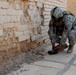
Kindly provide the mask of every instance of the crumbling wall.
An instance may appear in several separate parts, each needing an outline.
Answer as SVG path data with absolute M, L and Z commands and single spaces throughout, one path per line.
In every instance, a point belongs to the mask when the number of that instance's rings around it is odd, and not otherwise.
M 0 0 L 0 62 L 4 60 L 5 59 L 9 59 L 9 58 L 26 51 L 29 50 L 33 49 L 39 46 L 43 46 L 41 45 L 46 44 L 50 41 L 49 38 L 49 37 L 47 33 L 48 29 L 48 25 L 50 18 L 51 20 L 50 13 L 51 9 L 56 6 L 59 6 L 63 8 L 63 9 L 67 9 L 67 0 L 39 0 Z

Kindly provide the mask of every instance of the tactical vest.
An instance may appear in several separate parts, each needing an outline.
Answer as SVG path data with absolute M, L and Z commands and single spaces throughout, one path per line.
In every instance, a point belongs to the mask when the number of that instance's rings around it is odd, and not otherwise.
M 72 13 L 64 11 L 63 13 L 64 15 L 59 22 L 57 22 L 53 21 L 53 31 L 56 35 L 61 36 L 62 36 L 62 35 L 64 28 L 65 25 L 63 19 L 65 15 L 70 15 L 74 16 Z M 58 24 L 58 25 L 57 26 L 57 24 Z
M 59 25 L 56 25 L 56 22 L 53 23 L 53 32 L 57 34 L 55 35 L 61 36 L 63 32 L 64 26 L 63 20 L 62 22 L 61 20 L 59 24 L 58 22 Z

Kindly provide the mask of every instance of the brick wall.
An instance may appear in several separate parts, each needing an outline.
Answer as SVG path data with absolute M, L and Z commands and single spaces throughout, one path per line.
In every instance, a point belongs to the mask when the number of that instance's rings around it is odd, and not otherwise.
M 67 9 L 67 0 L 0 0 L 0 62 L 4 60 L 5 59 L 9 59 L 9 58 L 26 51 L 32 49 L 36 48 L 36 47 L 44 45 L 42 44 L 47 44 L 49 41 L 49 37 L 47 33 L 48 29 L 48 25 L 50 18 L 51 20 L 50 13 L 51 9 L 56 6 L 59 6 L 63 8 L 63 9 Z
M 68 0 L 67 4 L 68 3 L 67 7 L 68 5 L 68 10 L 71 11 L 75 16 L 76 14 L 76 0 Z

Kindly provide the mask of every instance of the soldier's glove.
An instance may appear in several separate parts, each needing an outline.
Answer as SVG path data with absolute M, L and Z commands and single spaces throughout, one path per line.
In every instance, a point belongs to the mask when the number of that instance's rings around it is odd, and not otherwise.
M 62 45 L 58 45 L 52 48 L 54 49 L 52 51 L 48 51 L 48 54 L 53 55 L 54 54 L 58 54 L 58 52 L 63 50 L 69 46 L 66 44 Z
M 61 50 L 61 46 L 59 45 L 58 45 L 54 47 L 54 51 L 60 52 L 59 51 Z
M 66 44 L 62 45 L 59 45 L 55 46 L 54 50 L 58 51 L 58 52 L 63 50 L 67 48 L 69 46 Z

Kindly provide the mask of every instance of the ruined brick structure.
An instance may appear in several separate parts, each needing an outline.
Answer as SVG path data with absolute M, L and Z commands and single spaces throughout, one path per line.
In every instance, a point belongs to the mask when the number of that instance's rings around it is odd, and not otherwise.
M 51 20 L 50 13 L 51 9 L 56 6 L 59 6 L 63 8 L 63 9 L 67 9 L 67 0 L 0 0 L 0 62 L 4 60 L 5 59 L 9 59 L 9 58 L 26 51 L 32 49 L 36 48 L 36 47 L 44 45 L 42 44 L 47 44 L 49 41 L 49 37 L 47 33 L 48 29 L 48 25 L 50 18 Z

